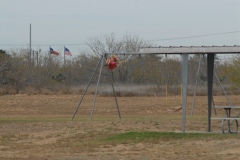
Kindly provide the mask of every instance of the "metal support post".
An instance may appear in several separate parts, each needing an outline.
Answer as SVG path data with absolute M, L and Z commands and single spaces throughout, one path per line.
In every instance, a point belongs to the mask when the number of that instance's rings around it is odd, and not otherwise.
M 211 132 L 211 114 L 212 102 L 212 98 L 213 94 L 212 96 L 213 80 L 213 75 L 214 71 L 213 73 L 214 67 L 214 54 L 207 54 L 207 69 L 208 85 L 208 132 Z
M 73 119 L 75 116 L 75 115 L 77 112 L 84 97 L 87 91 L 94 76 L 96 72 L 96 70 L 97 70 L 100 63 L 101 61 L 102 63 L 103 57 L 101 57 L 93 73 L 87 86 L 83 95 L 82 96 L 81 100 L 80 100 L 76 109 L 72 117 L 72 121 Z
M 111 69 L 112 83 L 112 87 L 115 99 L 116 104 L 118 111 L 119 118 L 121 119 L 120 108 L 119 110 L 118 101 L 117 100 L 115 91 L 114 86 L 114 77 L 113 72 Z
M 214 110 L 215 115 L 217 115 L 216 108 L 215 107 L 214 99 L 212 94 L 212 104 L 214 105 L 212 107 Z M 205 56 L 204 54 L 202 56 L 203 56 L 203 62 L 204 62 L 204 66 L 207 66 Z M 207 67 L 206 67 L 206 72 L 208 72 L 208 70 Z M 215 65 L 213 64 L 213 65 Z M 214 70 L 213 71 L 214 72 Z M 214 62 L 213 62 L 214 63 Z
M 102 69 L 103 65 L 103 57 L 102 55 L 101 61 L 101 65 L 98 79 L 95 93 L 94 102 L 92 107 L 91 116 L 91 121 L 92 119 L 93 114 L 96 101 L 97 91 L 98 93 L 98 88 L 101 76 Z
M 186 114 L 187 98 L 187 88 L 188 84 L 187 86 L 188 80 L 187 82 L 188 78 L 188 54 L 182 54 L 182 83 L 183 87 L 182 94 L 183 104 L 182 109 L 183 107 L 182 112 L 182 131 L 185 132 L 186 126 Z

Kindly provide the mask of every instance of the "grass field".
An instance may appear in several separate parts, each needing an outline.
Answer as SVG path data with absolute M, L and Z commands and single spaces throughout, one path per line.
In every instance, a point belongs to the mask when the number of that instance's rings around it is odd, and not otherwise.
M 118 102 L 120 107 L 122 118 L 119 119 L 115 102 L 113 97 L 97 97 L 92 121 L 90 117 L 94 97 L 88 94 L 84 99 L 74 119 L 72 120 L 73 113 L 76 108 L 81 96 L 77 95 L 28 95 L 20 94 L 18 95 L 8 95 L 0 97 L 0 159 L 7 160 L 19 160 L 32 159 L 36 160 L 49 159 L 65 160 L 98 159 L 103 160 L 122 159 L 126 160 L 167 159 L 205 159 L 240 159 L 240 153 L 239 152 L 240 134 L 221 134 L 221 121 L 212 121 L 212 133 L 207 132 L 207 97 L 203 96 L 196 97 L 196 104 L 194 110 L 194 114 L 190 116 L 192 100 L 192 97 L 188 97 L 186 129 L 186 133 L 182 133 L 182 123 L 181 100 L 179 96 L 173 96 L 168 98 L 168 106 L 165 105 L 165 97 L 118 97 Z M 217 95 L 214 99 L 215 105 L 227 105 L 226 97 Z M 230 100 L 234 106 L 240 104 L 240 100 L 238 96 L 229 96 Z M 224 110 L 218 109 L 216 115 L 212 112 L 213 116 L 218 117 L 225 116 Z

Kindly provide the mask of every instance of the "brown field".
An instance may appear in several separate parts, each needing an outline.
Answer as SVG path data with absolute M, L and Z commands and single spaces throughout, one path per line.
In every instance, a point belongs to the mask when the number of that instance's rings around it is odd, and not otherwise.
M 81 96 L 77 95 L 28 95 L 21 94 L 17 95 L 8 95 L 0 97 L 0 159 L 9 160 L 22 160 L 29 159 L 33 160 L 52 159 L 63 160 L 96 159 L 105 160 L 120 159 L 125 160 L 168 159 L 225 159 L 240 159 L 240 134 L 221 134 L 221 121 L 212 121 L 212 133 L 207 133 L 207 96 L 196 96 L 196 103 L 193 116 L 190 115 L 192 101 L 192 97 L 188 97 L 186 128 L 186 133 L 192 134 L 196 133 L 211 135 L 216 135 L 217 139 L 211 136 L 190 138 L 176 138 L 138 139 L 138 137 L 129 140 L 103 141 L 108 137 L 129 132 L 172 132 L 182 134 L 182 125 L 181 100 L 179 96 L 173 96 L 168 98 L 168 108 L 166 105 L 165 97 L 118 97 L 118 101 L 123 119 L 119 119 L 114 99 L 113 97 L 97 97 L 95 108 L 92 121 L 90 117 L 94 97 L 91 94 L 86 96 L 73 121 L 72 118 L 73 113 L 76 108 Z M 226 96 L 216 96 L 214 99 L 215 105 L 227 105 Z M 229 96 L 233 105 L 239 105 L 240 101 L 239 96 Z M 225 116 L 224 111 L 217 109 L 217 117 Z

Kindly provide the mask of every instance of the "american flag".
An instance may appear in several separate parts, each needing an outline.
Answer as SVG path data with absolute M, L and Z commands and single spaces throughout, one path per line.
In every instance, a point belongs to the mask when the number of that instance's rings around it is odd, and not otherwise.
M 72 56 L 72 55 L 68 48 L 64 47 L 64 54 L 67 55 Z

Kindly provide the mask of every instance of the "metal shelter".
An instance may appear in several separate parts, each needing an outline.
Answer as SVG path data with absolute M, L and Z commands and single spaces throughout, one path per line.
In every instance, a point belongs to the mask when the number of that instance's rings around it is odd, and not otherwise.
M 162 54 L 178 54 L 182 55 L 182 131 L 185 132 L 186 128 L 186 113 L 187 97 L 188 75 L 188 60 L 189 54 L 200 54 L 207 55 L 207 68 L 208 98 L 207 97 L 208 103 L 208 132 L 211 132 L 211 119 L 212 97 L 213 84 L 214 68 L 214 62 L 215 54 L 240 54 L 240 47 L 239 45 L 236 45 L 232 46 L 180 46 L 158 47 L 151 47 L 141 48 L 139 52 L 140 53 L 107 53 L 103 55 L 101 55 L 101 57 L 95 69 L 88 85 L 73 115 L 72 119 L 73 119 L 77 111 L 78 110 L 83 99 L 91 82 L 96 71 L 101 63 L 100 70 L 95 95 L 94 101 L 91 114 L 91 119 L 92 117 L 96 100 L 96 95 L 98 90 L 98 86 L 101 74 L 101 72 L 103 64 L 104 57 L 106 57 L 106 55 L 139 55 Z M 115 99 L 118 112 L 119 116 L 120 119 L 121 117 L 120 112 L 117 101 L 114 87 L 112 79 L 112 86 Z M 112 77 L 113 78 L 113 73 L 111 73 Z
M 186 111 L 187 99 L 187 95 L 188 77 L 187 79 L 188 71 L 188 60 L 189 54 L 206 54 L 207 56 L 207 69 L 208 95 L 208 99 L 207 97 L 208 103 L 208 132 L 211 132 L 211 118 L 212 96 L 213 83 L 214 67 L 214 60 L 215 54 L 239 54 L 240 52 L 240 47 L 239 45 L 235 45 L 233 46 L 181 46 L 159 47 L 151 47 L 141 48 L 139 54 L 181 54 L 182 56 L 182 98 L 183 102 L 182 107 L 182 131 L 185 132 L 186 124 Z

